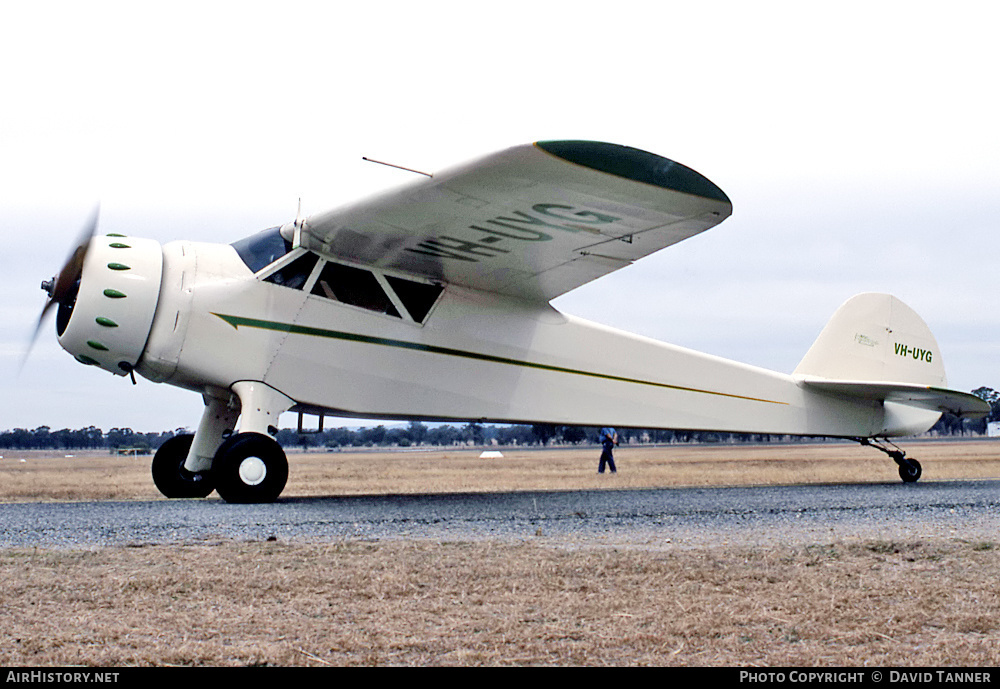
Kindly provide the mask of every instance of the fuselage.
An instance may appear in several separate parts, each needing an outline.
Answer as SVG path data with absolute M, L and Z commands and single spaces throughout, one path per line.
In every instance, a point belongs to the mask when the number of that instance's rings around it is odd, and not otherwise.
M 135 371 L 150 379 L 218 396 L 240 381 L 260 381 L 296 401 L 297 409 L 363 417 L 489 420 L 499 422 L 535 422 L 850 437 L 890 435 L 933 424 L 936 414 L 923 414 L 886 429 L 883 402 L 819 394 L 790 376 L 692 351 L 562 314 L 551 306 L 452 285 L 440 285 L 428 297 L 434 301 L 414 318 L 402 297 L 407 276 L 375 272 L 376 281 L 388 294 L 388 305 L 369 296 L 339 298 L 323 283 L 326 261 L 301 249 L 292 250 L 255 274 L 232 246 L 176 242 L 163 245 L 164 266 L 159 300 L 146 347 Z M 304 276 L 297 280 L 270 278 L 297 261 Z M 371 274 L 362 266 L 347 266 Z

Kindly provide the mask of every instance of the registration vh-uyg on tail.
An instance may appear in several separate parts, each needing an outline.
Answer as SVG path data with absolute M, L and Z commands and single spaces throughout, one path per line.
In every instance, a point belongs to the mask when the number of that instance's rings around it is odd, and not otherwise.
M 174 436 L 155 453 L 152 478 L 165 497 L 205 497 L 215 490 L 227 502 L 269 502 L 278 498 L 288 478 L 288 463 L 274 436 L 282 413 L 397 419 L 458 420 L 702 430 L 848 438 L 882 449 L 896 461 L 903 481 L 918 480 L 921 466 L 885 439 L 925 432 L 945 412 L 973 418 L 988 413 L 988 405 L 976 396 L 947 389 L 941 351 L 928 327 L 915 312 L 891 295 L 864 293 L 844 302 L 792 373 L 773 372 L 649 339 L 563 314 L 550 305 L 551 299 L 721 223 L 733 212 L 729 197 L 706 177 L 666 158 L 625 146 L 587 141 L 545 141 L 504 150 L 434 174 L 415 175 L 411 184 L 311 217 L 299 218 L 225 245 L 98 234 L 96 215 L 61 271 L 42 285 L 49 295 L 38 324 L 55 308 L 58 342 L 81 363 L 122 376 L 176 385 L 202 395 L 206 405 L 195 434 Z

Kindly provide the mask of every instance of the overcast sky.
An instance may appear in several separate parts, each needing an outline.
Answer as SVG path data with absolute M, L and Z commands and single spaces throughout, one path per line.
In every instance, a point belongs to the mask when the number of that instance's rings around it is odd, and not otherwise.
M 545 139 L 593 139 L 638 147 L 676 160 L 705 174 L 731 196 L 735 214 L 720 226 L 556 300 L 565 312 L 729 358 L 790 373 L 837 306 L 858 291 L 885 291 L 897 295 L 925 319 L 938 340 L 952 387 L 966 391 L 982 385 L 1000 388 L 1000 304 L 995 276 L 1000 251 L 1000 101 L 996 87 L 1000 10 L 993 3 L 533 2 L 310 3 L 5 2 L 0 13 L 0 295 L 0 427 L 130 427 L 141 432 L 196 425 L 203 405 L 197 395 L 140 380 L 138 385 L 77 363 L 58 347 L 50 321 L 19 377 L 19 361 L 46 298 L 38 283 L 56 273 L 94 206 L 100 201 L 102 230 L 155 238 L 227 242 L 294 218 L 299 197 L 307 215 L 410 180 L 406 173 L 364 163 L 362 155 L 431 172 L 507 146 Z

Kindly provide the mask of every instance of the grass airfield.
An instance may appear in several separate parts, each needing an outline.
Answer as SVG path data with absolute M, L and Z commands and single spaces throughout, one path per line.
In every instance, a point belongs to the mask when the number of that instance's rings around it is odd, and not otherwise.
M 705 549 L 650 552 L 625 548 L 562 548 L 540 543 L 477 543 L 417 541 L 343 541 L 320 544 L 230 541 L 73 551 L 0 550 L 0 600 L 6 625 L 0 632 L 0 663 L 9 666 L 42 665 L 548 665 L 993 666 L 1000 663 L 1000 545 L 943 538 L 890 543 L 876 538 L 869 541 L 753 549 L 735 544 Z M 367 494 L 577 490 L 622 488 L 899 481 L 893 461 L 873 449 L 842 443 L 815 444 L 623 446 L 616 452 L 619 474 L 596 476 L 598 448 L 502 450 L 504 458 L 479 459 L 480 449 L 381 452 L 289 453 L 290 479 L 284 497 Z M 149 478 L 149 457 L 4 451 L 0 460 L 0 501 L 160 500 Z M 908 441 L 901 445 L 923 465 L 923 481 L 1000 477 L 1000 441 Z

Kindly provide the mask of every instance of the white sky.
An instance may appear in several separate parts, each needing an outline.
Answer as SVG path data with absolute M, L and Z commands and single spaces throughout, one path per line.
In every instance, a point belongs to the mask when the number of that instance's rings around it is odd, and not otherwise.
M 294 217 L 299 197 L 307 215 L 408 180 L 407 174 L 360 161 L 363 155 L 429 171 L 512 145 L 547 139 L 594 139 L 634 146 L 683 162 L 716 182 L 734 201 L 734 215 L 719 227 L 559 299 L 561 310 L 678 344 L 785 372 L 791 371 L 836 307 L 858 291 L 888 291 L 903 299 L 927 321 L 939 341 L 952 388 L 1000 387 L 1000 302 L 994 276 L 1000 249 L 1000 100 L 996 87 L 1000 9 L 987 2 L 697 2 L 370 2 L 356 8 L 329 2 L 4 3 L 0 8 L 0 288 L 1 427 L 126 427 L 146 431 L 195 426 L 202 410 L 199 396 L 140 380 L 139 385 L 78 364 L 58 347 L 50 321 L 19 377 L 19 361 L 45 299 L 38 284 L 57 271 L 95 204 L 101 203 L 101 230 L 156 238 L 228 242 Z

